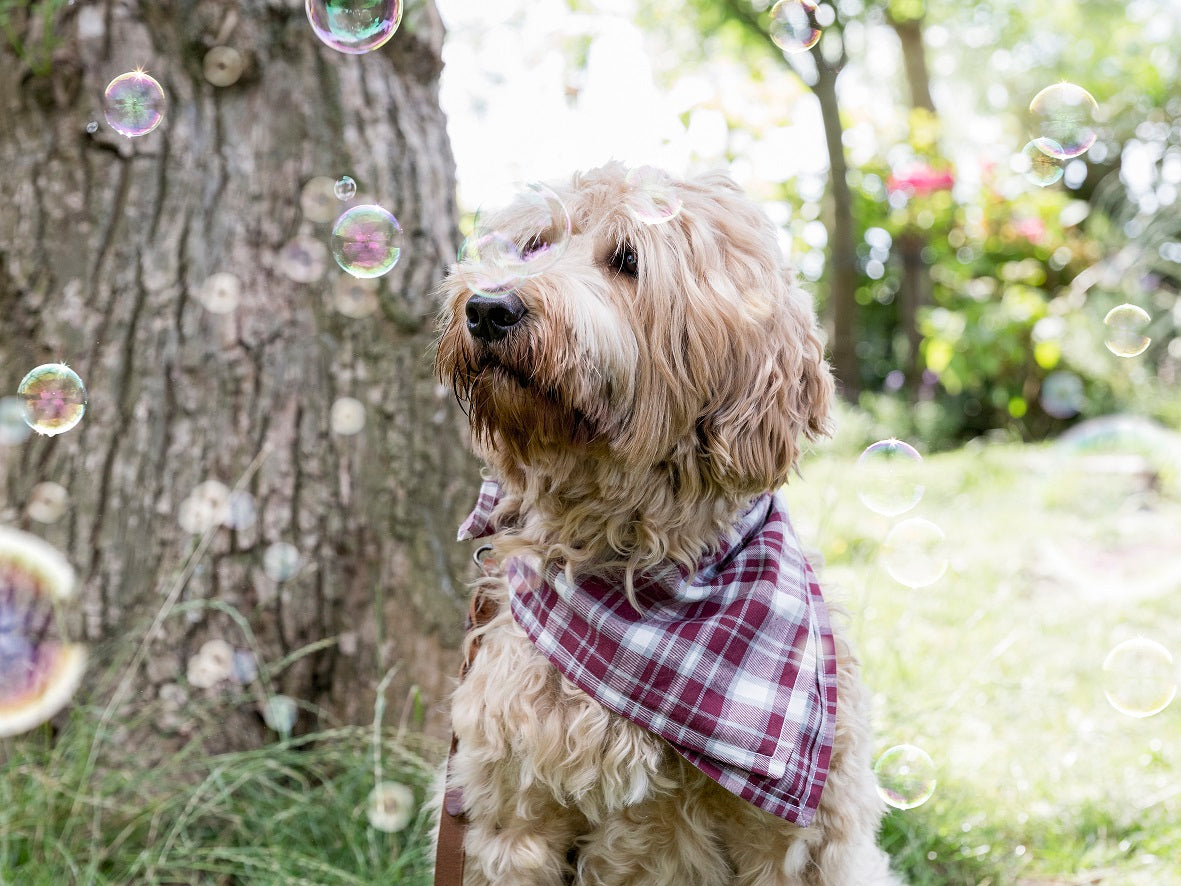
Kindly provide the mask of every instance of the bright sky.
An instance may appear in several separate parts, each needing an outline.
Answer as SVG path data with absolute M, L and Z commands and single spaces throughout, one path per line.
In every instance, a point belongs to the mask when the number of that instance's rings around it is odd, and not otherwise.
M 724 165 L 730 135 L 724 114 L 794 114 L 769 130 L 759 146 L 740 146 L 748 159 L 731 170 L 740 179 L 755 177 L 778 181 L 805 171 L 822 172 L 826 165 L 819 117 L 812 100 L 795 101 L 803 90 L 785 70 L 781 94 L 760 96 L 748 73 L 732 63 L 711 64 L 708 71 L 686 71 L 670 89 L 661 88 L 652 60 L 654 53 L 670 51 L 633 24 L 635 0 L 600 0 L 593 13 L 572 13 L 564 0 L 436 0 L 449 33 L 444 48 L 442 99 L 457 162 L 460 206 L 468 210 L 509 197 L 523 181 L 562 179 L 572 172 L 617 159 L 632 165 L 654 164 L 677 174 Z M 578 64 L 585 52 L 585 70 Z

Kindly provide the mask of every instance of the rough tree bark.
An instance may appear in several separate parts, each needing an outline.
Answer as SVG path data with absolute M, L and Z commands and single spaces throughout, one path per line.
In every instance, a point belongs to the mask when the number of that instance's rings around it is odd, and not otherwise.
M 226 704 L 232 684 L 202 690 L 186 683 L 186 663 L 207 638 L 248 647 L 243 631 L 212 600 L 246 617 L 267 664 L 327 638 L 330 642 L 273 674 L 270 689 L 302 704 L 296 730 L 372 719 L 375 686 L 387 668 L 399 667 L 388 697 L 396 718 L 412 685 L 423 689 L 428 731 L 441 735 L 446 720 L 440 704 L 454 672 L 469 555 L 453 542 L 457 522 L 474 499 L 478 481 L 458 410 L 430 373 L 434 288 L 457 243 L 453 162 L 438 99 L 442 26 L 431 0 L 412 4 L 395 38 L 381 50 L 357 57 L 339 54 L 316 41 L 299 0 L 75 0 L 57 5 L 51 65 L 3 46 L 0 62 L 0 393 L 14 393 L 23 372 L 45 361 L 69 362 L 89 386 L 89 408 L 80 426 L 65 434 L 0 450 L 4 521 L 30 525 L 23 512 L 34 484 L 52 479 L 70 491 L 71 507 L 57 524 L 31 526 L 65 552 L 80 574 L 82 614 L 75 627 L 96 647 L 96 667 L 142 637 L 199 541 L 178 526 L 178 507 L 198 483 L 213 478 L 231 486 L 242 478 L 257 502 L 258 521 L 242 530 L 218 529 L 155 637 L 118 719 L 180 707 L 181 717 L 162 717 L 159 729 L 185 739 L 194 727 L 182 714 L 209 705 L 217 721 L 213 742 L 249 743 L 262 728 L 256 703 Z M 311 177 L 347 174 L 398 217 L 406 234 L 402 260 L 379 284 L 377 312 L 358 320 L 332 310 L 330 294 L 343 273 L 308 247 L 283 249 L 299 235 L 327 245 L 331 224 L 310 222 L 301 210 L 301 190 Z M 157 131 L 129 141 L 104 124 L 101 100 L 107 81 L 140 65 L 161 82 L 169 107 Z M 208 312 L 196 297 L 208 276 L 225 270 L 242 280 L 241 305 L 225 316 Z M 203 77 L 202 58 L 216 44 L 236 48 L 247 63 L 238 83 L 219 89 Z M 261 568 L 264 549 L 278 540 L 295 544 L 305 564 L 295 579 L 277 584 Z M 329 406 L 342 395 L 365 403 L 367 425 L 356 437 L 330 433 Z M 9 25 L 30 53 L 42 43 L 40 15 L 17 9 Z

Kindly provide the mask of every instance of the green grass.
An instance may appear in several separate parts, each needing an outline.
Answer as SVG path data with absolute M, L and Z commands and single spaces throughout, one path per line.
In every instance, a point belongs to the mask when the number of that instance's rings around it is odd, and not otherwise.
M 372 735 L 369 729 L 342 728 L 279 742 L 248 751 L 201 757 L 181 753 L 156 767 L 104 766 L 86 780 L 78 761 L 85 758 L 94 720 L 78 711 L 59 740 L 51 745 L 43 733 L 8 743 L 0 773 L 0 884 L 30 884 L 307 884 L 351 886 L 379 883 L 416 885 L 428 883 L 427 835 L 432 824 L 423 804 L 433 774 L 423 750 L 438 752 L 416 739 L 384 738 L 381 747 L 383 778 L 410 786 L 418 808 L 406 830 L 390 834 L 369 826 L 366 801 L 375 783 Z
M 891 518 L 876 515 L 859 502 L 853 447 L 841 441 L 810 457 L 789 489 L 793 518 L 806 545 L 821 550 L 827 562 L 821 576 L 829 599 L 843 600 L 873 698 L 878 751 L 905 742 L 923 747 L 937 764 L 938 786 L 930 801 L 914 809 L 890 813 L 882 838 L 913 884 L 1115 884 L 1133 886 L 1181 882 L 1181 701 L 1140 720 L 1115 711 L 1103 694 L 1103 661 L 1114 644 L 1141 635 L 1158 641 L 1181 659 L 1181 500 L 1177 479 L 1178 449 L 1165 447 L 1148 452 L 1152 477 L 1121 473 L 1119 464 L 1084 458 L 1056 445 L 981 444 L 926 458 L 921 471 L 926 493 L 913 511 Z M 949 570 L 934 584 L 912 590 L 888 575 L 877 554 L 892 525 L 913 515 L 932 521 L 945 531 Z
M 873 694 L 877 752 L 899 743 L 919 744 L 935 761 L 939 784 L 926 804 L 888 816 L 881 839 L 914 886 L 1096 884 L 1152 886 L 1181 882 L 1181 700 L 1154 716 L 1138 720 L 1114 711 L 1102 692 L 1102 661 L 1113 644 L 1142 633 L 1181 653 L 1181 498 L 1174 455 L 1150 451 L 1156 485 L 1070 455 L 1058 447 L 994 443 L 927 457 L 921 472 L 926 494 L 913 511 L 899 518 L 878 517 L 859 502 L 854 460 L 864 441 L 846 435 L 805 460 L 802 476 L 788 487 L 793 519 L 806 545 L 824 554 L 823 580 L 829 600 L 842 602 Z M 104 722 L 102 712 L 77 704 L 56 736 L 46 726 L 30 735 L 0 741 L 0 884 L 427 884 L 429 815 L 422 809 L 439 746 L 392 730 L 377 738 L 382 775 L 375 773 L 375 737 L 371 728 L 336 729 L 234 753 L 203 757 L 198 741 L 151 767 L 117 754 L 136 725 Z M 928 588 L 905 588 L 882 569 L 878 549 L 892 525 L 910 515 L 932 520 L 947 533 L 948 572 Z M 414 789 L 418 812 L 406 830 L 391 835 L 371 828 L 364 807 L 378 778 L 403 782 Z

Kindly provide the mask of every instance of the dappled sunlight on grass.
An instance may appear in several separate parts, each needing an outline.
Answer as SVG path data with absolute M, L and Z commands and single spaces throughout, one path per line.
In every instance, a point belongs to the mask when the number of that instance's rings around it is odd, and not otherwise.
M 793 517 L 806 545 L 821 550 L 827 562 L 821 577 L 830 599 L 844 600 L 874 698 L 878 751 L 906 741 L 929 751 L 939 769 L 939 788 L 921 808 L 893 814 L 886 833 L 917 883 L 1054 882 L 1159 883 L 1181 881 L 1181 859 L 1167 847 L 1181 845 L 1181 705 L 1175 702 L 1158 715 L 1139 719 L 1117 712 L 1104 696 L 1102 666 L 1113 645 L 1135 636 L 1150 637 L 1178 655 L 1181 640 L 1181 553 L 1174 539 L 1181 522 L 1181 501 L 1170 452 L 1158 463 L 1073 454 L 1061 445 L 973 444 L 958 451 L 928 456 L 923 465 L 924 496 L 912 512 L 889 519 L 865 509 L 851 485 L 853 456 L 830 449 L 813 454 L 789 489 Z M 893 522 L 917 515 L 933 522 L 946 533 L 950 568 L 936 583 L 915 590 L 898 583 L 880 565 L 878 550 Z M 922 879 L 947 864 L 939 879 Z

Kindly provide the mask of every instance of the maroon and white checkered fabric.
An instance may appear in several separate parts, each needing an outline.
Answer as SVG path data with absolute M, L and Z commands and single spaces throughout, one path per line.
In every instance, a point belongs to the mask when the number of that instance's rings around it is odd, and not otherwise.
M 757 497 L 723 540 L 717 553 L 703 558 L 694 574 L 671 564 L 659 573 L 636 576 L 635 589 L 640 612 L 629 604 L 618 579 L 583 575 L 571 583 L 560 566 L 552 564 L 542 576 L 535 565 L 515 556 L 504 563 L 513 616 L 543 655 L 565 676 L 607 708 L 665 739 L 680 755 L 727 790 L 770 813 L 806 828 L 812 820 L 825 783 L 832 749 L 837 699 L 835 646 L 821 592 L 790 523 L 782 493 Z M 500 530 L 491 517 L 501 494 L 497 482 L 484 482 L 476 508 L 460 528 L 459 540 L 484 537 Z

